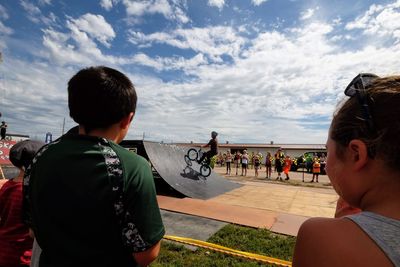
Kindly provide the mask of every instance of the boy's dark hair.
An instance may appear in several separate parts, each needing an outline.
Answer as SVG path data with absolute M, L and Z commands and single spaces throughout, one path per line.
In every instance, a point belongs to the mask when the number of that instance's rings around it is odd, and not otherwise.
M 134 86 L 127 76 L 117 70 L 103 66 L 98 66 L 82 69 L 71 78 L 68 84 L 68 103 L 71 117 L 79 124 L 84 126 L 86 132 L 100 128 L 105 128 L 119 121 L 131 112 L 135 112 L 137 100 L 137 96 Z

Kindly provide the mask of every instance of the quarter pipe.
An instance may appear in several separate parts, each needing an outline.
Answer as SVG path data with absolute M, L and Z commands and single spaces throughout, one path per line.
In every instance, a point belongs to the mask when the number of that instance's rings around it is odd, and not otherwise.
M 153 168 L 161 179 L 162 179 L 171 187 L 182 194 L 191 198 L 204 199 L 208 199 L 219 195 L 240 187 L 241 185 L 227 180 L 216 173 L 212 172 L 210 176 L 206 177 L 201 176 L 199 170 L 201 166 L 194 161 L 191 167 L 187 165 L 184 159 L 188 149 L 182 146 L 170 145 L 144 141 L 133 141 L 125 140 L 120 144 L 124 147 L 135 152 L 149 160 Z

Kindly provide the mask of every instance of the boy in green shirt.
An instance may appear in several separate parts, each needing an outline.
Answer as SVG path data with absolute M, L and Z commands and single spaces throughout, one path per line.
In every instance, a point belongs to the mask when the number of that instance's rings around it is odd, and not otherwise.
M 28 222 L 33 230 L 36 239 L 42 250 L 39 261 L 39 266 L 147 266 L 157 257 L 160 247 L 160 242 L 165 232 L 157 202 L 152 172 L 146 160 L 118 145 L 126 135 L 135 113 L 137 98 L 133 84 L 123 73 L 110 68 L 101 66 L 84 69 L 71 78 L 68 84 L 68 100 L 70 115 L 79 125 L 79 134 L 69 133 L 46 146 L 38 153 L 24 179 L 24 192 Z

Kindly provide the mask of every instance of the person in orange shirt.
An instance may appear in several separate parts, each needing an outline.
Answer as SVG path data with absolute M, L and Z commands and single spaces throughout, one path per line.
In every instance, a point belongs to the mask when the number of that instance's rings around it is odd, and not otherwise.
M 286 176 L 285 180 L 289 180 L 290 179 L 289 177 L 289 173 L 291 166 L 292 162 L 291 158 L 287 155 L 285 158 L 284 163 L 283 172 L 284 172 Z
M 314 159 L 313 168 L 313 173 L 312 180 L 309 182 L 314 182 L 314 178 L 315 178 L 317 183 L 318 183 L 318 177 L 320 173 L 321 169 L 321 164 L 319 162 L 318 158 L 316 158 Z

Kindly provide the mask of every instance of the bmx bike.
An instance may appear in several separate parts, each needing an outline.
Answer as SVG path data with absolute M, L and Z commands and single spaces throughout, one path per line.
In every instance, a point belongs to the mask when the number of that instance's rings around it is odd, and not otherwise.
M 190 148 L 184 158 L 187 165 L 190 166 L 192 165 L 192 161 L 196 161 L 200 159 L 204 152 L 201 149 L 197 150 L 194 148 Z M 204 160 L 200 163 L 200 175 L 204 177 L 208 177 L 211 173 L 211 168 L 208 163 Z

